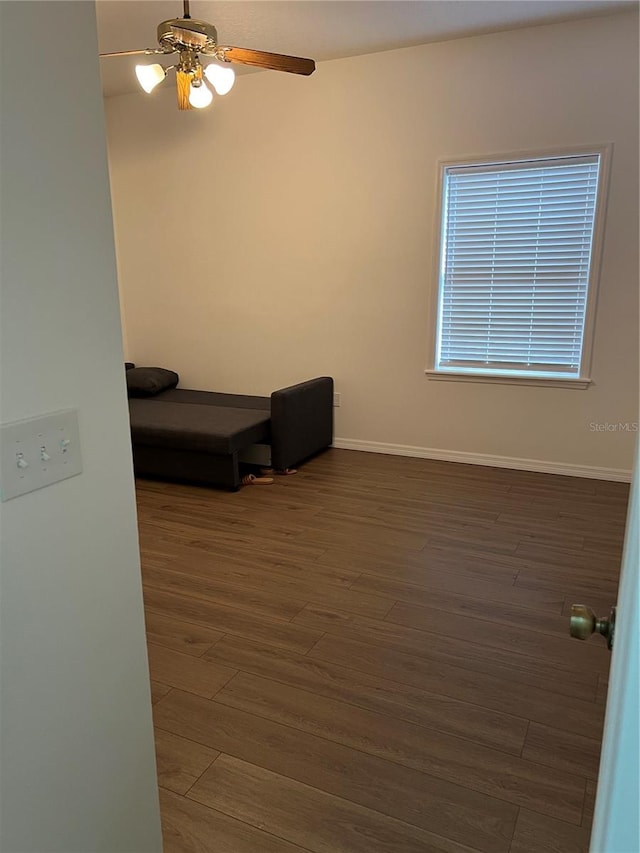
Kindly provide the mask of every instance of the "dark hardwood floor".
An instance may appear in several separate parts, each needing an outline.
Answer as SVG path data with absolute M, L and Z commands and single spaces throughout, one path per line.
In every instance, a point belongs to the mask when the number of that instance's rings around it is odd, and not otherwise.
M 583 644 L 568 637 L 568 607 L 580 601 L 606 613 L 615 601 L 628 494 L 625 484 L 336 450 L 331 450 L 273 485 L 247 487 L 237 493 L 138 481 L 139 521 L 165 853 L 463 853 L 581 853 L 588 849 L 610 657 L 600 637 Z

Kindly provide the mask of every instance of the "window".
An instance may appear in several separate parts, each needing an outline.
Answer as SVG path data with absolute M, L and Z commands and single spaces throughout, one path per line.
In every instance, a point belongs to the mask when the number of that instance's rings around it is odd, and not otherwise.
M 587 386 L 601 225 L 601 200 L 606 148 L 585 153 L 443 166 L 437 312 L 433 366 L 426 372 L 441 378 L 457 376 L 465 378 L 525 379 Z

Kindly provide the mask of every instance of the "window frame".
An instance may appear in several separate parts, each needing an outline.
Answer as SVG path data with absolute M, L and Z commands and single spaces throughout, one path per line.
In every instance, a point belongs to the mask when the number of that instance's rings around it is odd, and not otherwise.
M 605 224 L 613 143 L 602 143 L 594 145 L 566 146 L 550 149 L 542 149 L 441 159 L 437 161 L 433 263 L 429 304 L 430 311 L 428 327 L 428 361 L 424 372 L 429 380 L 526 385 L 539 385 L 585 390 L 592 384 L 591 373 L 598 297 L 603 251 Z M 594 220 L 594 226 L 581 358 L 579 375 L 575 377 L 529 375 L 512 371 L 498 372 L 483 372 L 475 368 L 467 370 L 438 369 L 436 363 L 440 307 L 442 250 L 445 224 L 443 220 L 445 174 L 446 168 L 457 167 L 494 165 L 587 155 L 600 155 L 600 166 Z

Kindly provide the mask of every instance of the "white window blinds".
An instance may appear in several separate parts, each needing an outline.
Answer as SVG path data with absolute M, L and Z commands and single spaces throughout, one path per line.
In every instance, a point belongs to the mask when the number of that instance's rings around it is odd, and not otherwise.
M 509 373 L 572 377 L 580 374 L 600 161 L 600 154 L 504 163 L 447 167 L 444 172 L 442 235 L 436 369 L 491 373 Z

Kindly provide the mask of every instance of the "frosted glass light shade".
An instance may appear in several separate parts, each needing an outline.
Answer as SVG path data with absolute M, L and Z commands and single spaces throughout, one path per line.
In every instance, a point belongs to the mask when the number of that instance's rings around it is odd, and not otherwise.
M 213 94 L 203 81 L 200 86 L 196 87 L 192 83 L 190 87 L 189 101 L 192 106 L 198 109 L 206 108 L 213 101 Z
M 229 92 L 233 86 L 235 81 L 235 71 L 230 67 L 225 67 L 215 63 L 211 63 L 204 68 L 204 73 L 213 86 L 218 95 L 223 95 Z
M 165 69 L 159 64 L 153 64 L 149 65 L 136 65 L 135 69 L 136 75 L 141 86 L 147 93 L 151 93 L 156 86 L 164 80 L 166 73 Z

